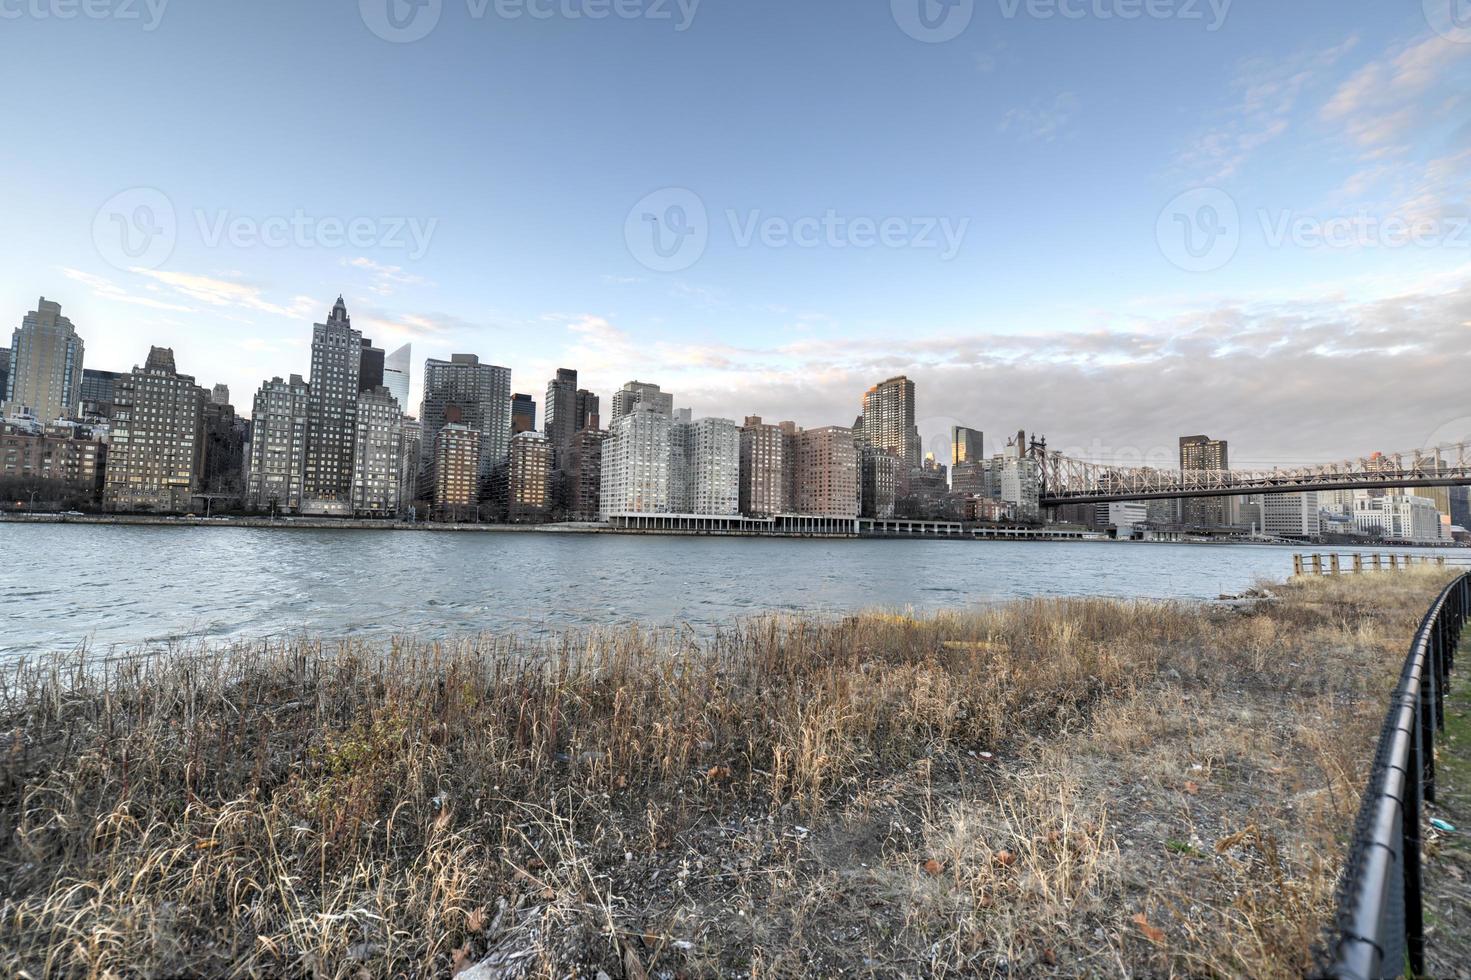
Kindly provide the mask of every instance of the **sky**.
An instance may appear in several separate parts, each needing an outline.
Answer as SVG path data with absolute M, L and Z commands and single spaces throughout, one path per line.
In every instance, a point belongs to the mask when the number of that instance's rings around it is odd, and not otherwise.
M 59 302 L 85 339 L 87 367 L 126 371 L 161 344 L 202 384 L 227 383 L 243 412 L 263 379 L 309 372 L 310 331 L 342 293 L 356 326 L 386 349 L 413 343 L 415 400 L 424 359 L 465 351 L 513 369 L 513 388 L 541 398 L 556 367 L 573 367 L 603 396 L 630 379 L 659 383 L 697 415 L 849 425 L 868 386 L 902 372 L 916 381 L 921 434 L 943 462 L 952 423 L 984 429 L 989 453 L 1022 429 L 1077 457 L 1106 461 L 1169 460 L 1181 434 L 1229 439 L 1235 466 L 1315 462 L 1457 441 L 1471 434 L 1471 206 L 1471 3 L 1466 0 L 431 0 L 260 0 L 233 4 L 154 0 L 0 0 L 0 121 L 0 314 L 16 325 L 41 295 Z

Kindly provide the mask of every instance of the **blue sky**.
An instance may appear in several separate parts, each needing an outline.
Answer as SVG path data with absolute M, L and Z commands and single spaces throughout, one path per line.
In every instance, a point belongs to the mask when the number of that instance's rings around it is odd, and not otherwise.
M 852 421 L 865 386 L 897 372 L 916 378 L 928 444 L 953 420 L 999 433 L 1025 428 L 1096 459 L 1151 455 L 1189 429 L 1231 439 L 1238 460 L 1310 459 L 1423 445 L 1438 433 L 1463 434 L 1471 233 L 1462 220 L 1471 165 L 1471 28 L 1448 18 L 1463 0 L 1205 1 L 1139 0 L 957 0 L 960 20 L 933 0 L 489 0 L 345 0 L 236 4 L 106 0 L 69 19 L 67 0 L 0 0 L 7 141 L 0 145 L 1 305 L 16 323 L 41 294 L 61 302 L 86 339 L 88 366 L 125 370 L 162 343 L 203 383 L 228 382 L 243 409 L 264 377 L 307 372 L 310 327 L 342 292 L 358 326 L 384 345 L 415 344 L 415 384 L 423 358 L 467 350 L 513 368 L 515 388 L 540 395 L 556 366 L 577 367 L 603 393 L 632 377 L 659 382 L 702 415 L 791 417 L 810 425 Z M 420 40 L 387 41 L 389 3 Z M 680 247 L 667 262 L 648 247 L 655 230 Z M 921 2 L 937 32 L 914 29 Z

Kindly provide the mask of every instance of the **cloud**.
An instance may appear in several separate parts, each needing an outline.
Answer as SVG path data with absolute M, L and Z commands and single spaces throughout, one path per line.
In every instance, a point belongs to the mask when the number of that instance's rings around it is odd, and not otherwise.
M 1038 101 L 1025 108 L 1014 108 L 1006 113 L 999 126 L 1000 133 L 1015 133 L 1025 140 L 1052 142 L 1071 121 L 1078 107 L 1078 100 L 1075 94 L 1064 91 L 1049 101 Z
M 308 297 L 297 296 L 288 307 L 264 299 L 260 288 L 251 284 L 184 272 L 134 268 L 129 270 L 133 274 L 152 279 L 189 298 L 216 308 L 261 312 L 294 320 L 306 319 L 320 303 Z
M 108 300 L 162 310 L 178 312 L 195 312 L 192 307 L 129 293 L 127 290 L 106 278 L 68 267 L 61 267 L 63 275 L 90 288 L 94 293 Z
M 797 339 L 765 347 L 644 343 L 604 317 L 584 316 L 567 323 L 568 346 L 557 355 L 562 363 L 582 368 L 584 385 L 609 392 L 633 377 L 660 384 L 699 416 L 789 418 L 803 425 L 851 424 L 867 387 L 900 372 L 915 380 L 922 435 L 941 458 L 947 426 L 962 423 L 993 433 L 1044 433 L 1054 446 L 1096 458 L 1152 458 L 1171 451 L 1180 435 L 1198 431 L 1229 440 L 1241 465 L 1274 460 L 1313 462 L 1421 447 L 1448 423 L 1465 415 L 1463 379 L 1471 369 L 1471 274 L 1470 266 L 1356 302 L 1332 295 L 1264 302 L 1224 300 L 1206 308 L 1150 318 L 1114 318 L 1103 328 L 1036 336 L 987 332 Z
M 1400 48 L 1368 64 L 1342 83 L 1320 112 L 1323 119 L 1341 127 L 1349 139 L 1369 155 L 1382 155 L 1406 151 L 1405 141 L 1430 120 L 1453 110 L 1464 103 L 1447 84 L 1447 77 L 1471 52 L 1471 46 L 1454 42 L 1437 34 Z
M 408 286 L 433 285 L 422 276 L 405 271 L 401 266 L 380 264 L 366 257 L 342 260 L 342 265 L 370 273 L 371 281 L 367 287 L 371 292 L 384 297 L 391 296 L 399 287 Z
M 1198 135 L 1177 162 L 1205 183 L 1215 183 L 1233 177 L 1258 150 L 1289 132 L 1305 95 L 1324 82 L 1327 75 L 1359 45 L 1359 37 L 1352 36 L 1338 44 L 1324 49 L 1305 51 L 1281 60 L 1252 59 L 1240 67 L 1233 87 L 1237 94 L 1235 103 L 1228 109 L 1222 122 Z

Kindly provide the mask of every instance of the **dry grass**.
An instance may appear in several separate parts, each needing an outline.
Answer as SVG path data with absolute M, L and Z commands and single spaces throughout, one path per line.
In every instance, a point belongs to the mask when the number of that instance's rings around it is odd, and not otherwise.
M 441 976 L 479 962 L 478 976 L 876 975 L 969 976 L 977 973 L 1271 975 L 1299 973 L 1328 907 L 1337 864 L 1399 659 L 1442 574 L 1429 571 L 1295 582 L 1250 608 L 1088 601 L 1036 601 L 924 619 L 871 615 L 834 622 L 757 619 L 701 644 L 675 633 L 589 635 L 546 647 L 493 638 L 442 646 L 288 643 L 121 662 L 80 655 L 20 663 L 0 683 L 0 973 L 9 976 Z

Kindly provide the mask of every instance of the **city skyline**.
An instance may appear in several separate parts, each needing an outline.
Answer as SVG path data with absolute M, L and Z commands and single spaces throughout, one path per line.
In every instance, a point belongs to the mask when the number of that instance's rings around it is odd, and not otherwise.
M 938 45 L 908 37 L 885 3 L 838 13 L 766 3 L 700 7 L 692 24 L 474 19 L 448 4 L 438 29 L 410 45 L 382 40 L 349 4 L 337 10 L 269 2 L 238 10 L 167 9 L 158 24 L 16 19 L 17 80 L 64 56 L 78 64 L 77 88 L 15 106 L 16 130 L 53 149 L 46 162 L 10 152 L 0 199 L 29 233 L 0 246 L 8 270 L 0 308 L 17 310 L 43 291 L 93 334 L 88 363 L 123 371 L 153 342 L 236 391 L 310 368 L 299 324 L 318 315 L 322 297 L 344 293 L 360 330 L 389 350 L 411 342 L 420 361 L 472 350 L 538 383 L 569 363 L 601 394 L 644 374 L 693 395 L 696 415 L 739 418 L 752 411 L 812 427 L 846 421 L 852 390 L 903 372 L 929 393 L 925 443 L 937 447 L 952 423 L 1035 430 L 1098 456 L 1171 447 L 1180 430 L 1226 429 L 1250 459 L 1330 460 L 1371 444 L 1426 443 L 1447 426 L 1465 430 L 1455 375 L 1467 367 L 1463 326 L 1471 317 L 1471 250 L 1460 246 L 1471 135 L 1460 121 L 1471 43 L 1420 9 L 1310 1 L 1288 10 L 1230 3 L 1222 23 L 1009 17 L 981 4 L 966 31 Z M 1240 242 L 1228 262 L 1203 271 L 1157 234 L 1177 197 L 1217 189 L 1240 214 Z M 691 190 L 708 216 L 708 241 L 694 265 L 667 273 L 630 243 L 627 224 L 663 214 L 674 190 Z M 217 36 L 260 37 L 270 28 L 272 60 L 234 65 L 261 90 L 247 103 L 206 68 Z M 851 237 L 856 223 L 898 220 L 917 235 L 932 220 L 938 248 L 834 247 L 826 224 L 831 209 Z M 169 255 L 117 254 L 116 232 L 171 214 Z M 1377 238 L 1397 216 L 1443 222 L 1441 239 L 1403 248 Z M 381 79 L 324 79 L 317 63 L 324 37 L 343 60 L 381 67 Z M 735 54 L 759 40 L 768 64 L 738 102 L 721 94 L 723 79 L 749 74 Z M 427 113 L 420 97 L 443 70 L 472 81 Z M 193 118 L 187 132 L 136 124 L 142 106 Z M 371 222 L 366 247 L 335 243 L 327 223 Z M 165 66 L 200 67 L 190 92 L 159 84 Z M 872 129 L 848 125 L 842 106 L 872 105 Z M 811 112 L 792 113 L 788 93 L 809 78 Z M 1314 243 L 1344 218 L 1352 248 Z M 107 156 L 67 152 L 81 137 L 110 146 Z M 301 151 L 326 139 L 352 158 Z M 307 245 L 294 240 L 297 213 L 311 220 Z M 1157 93 L 1160 72 L 1174 80 L 1167 109 Z M 526 120 L 555 114 L 562 126 L 543 132 Z M 854 63 L 892 65 L 893 73 L 856 72 Z M 573 165 L 594 145 L 600 166 Z M 960 248 L 945 259 L 946 221 Z M 479 99 L 477 84 L 513 97 Z M 290 98 L 310 78 L 315 98 Z M 274 176 L 290 160 L 291 188 Z M 841 29 L 845 52 L 824 43 Z

